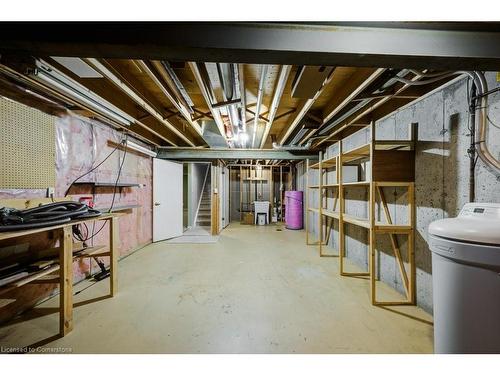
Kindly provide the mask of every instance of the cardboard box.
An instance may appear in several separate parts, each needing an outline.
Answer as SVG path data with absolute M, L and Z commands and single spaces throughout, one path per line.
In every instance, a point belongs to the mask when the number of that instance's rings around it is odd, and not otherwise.
M 243 218 L 241 222 L 241 224 L 248 225 L 253 225 L 254 223 L 254 214 L 251 212 L 247 213 L 243 213 Z

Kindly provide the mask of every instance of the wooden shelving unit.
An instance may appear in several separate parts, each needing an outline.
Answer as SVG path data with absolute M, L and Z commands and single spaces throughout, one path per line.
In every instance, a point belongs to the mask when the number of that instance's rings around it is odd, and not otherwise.
M 411 124 L 409 130 L 410 140 L 376 140 L 375 126 L 372 122 L 369 142 L 348 150 L 343 151 L 343 141 L 338 142 L 339 154 L 334 157 L 322 160 L 322 151 L 319 155 L 319 162 L 312 165 L 306 164 L 307 195 L 311 189 L 319 189 L 319 207 L 307 207 L 308 212 L 318 213 L 318 241 L 311 243 L 309 239 L 309 215 L 306 215 L 306 240 L 308 245 L 318 245 L 320 256 L 325 256 L 322 249 L 329 241 L 333 220 L 339 220 L 339 267 L 341 276 L 369 277 L 371 301 L 373 305 L 415 305 L 415 286 L 416 274 L 414 248 L 415 226 L 415 147 L 417 136 L 417 124 Z M 377 282 L 376 241 L 377 235 L 388 235 L 405 290 L 406 298 L 399 301 L 380 301 L 377 297 Z M 368 251 L 369 267 L 366 272 L 347 272 L 344 261 L 346 251 L 345 242 L 345 225 L 354 225 L 368 230 Z M 396 187 L 406 189 L 408 218 L 405 224 L 394 224 L 383 190 L 384 187 Z M 360 189 L 368 189 L 368 218 L 358 217 L 346 213 L 345 200 L 346 189 Z M 357 166 L 366 165 L 365 173 L 367 177 L 366 181 L 343 182 L 342 170 L 344 166 Z M 408 267 L 405 266 L 397 235 L 407 235 Z M 337 184 L 323 184 L 325 172 L 334 167 L 336 171 Z M 308 185 L 310 169 L 317 169 L 319 174 L 319 185 Z M 334 199 L 333 209 L 329 209 L 325 203 L 331 191 Z M 382 216 L 377 220 L 377 202 Z M 323 225 L 326 218 L 326 234 L 323 236 Z M 336 206 L 340 206 L 337 212 Z
M 339 193 L 339 180 L 338 155 L 324 159 L 322 158 L 322 154 L 320 151 L 318 162 L 314 164 L 310 165 L 308 159 L 306 162 L 306 174 L 307 178 L 306 196 L 306 240 L 308 245 L 319 245 L 319 253 L 321 257 L 331 257 L 336 256 L 331 254 L 325 254 L 322 249 L 329 241 L 329 237 L 334 220 L 339 220 L 341 213 L 337 210 Z M 311 242 L 309 238 L 309 211 L 318 214 L 318 228 L 319 232 L 317 241 Z M 312 190 L 318 190 L 318 199 L 320 203 L 317 207 L 309 207 L 309 195 Z M 319 175 L 318 181 L 318 185 L 309 185 L 308 178 L 310 170 L 317 170 Z M 335 170 L 336 183 L 330 183 L 325 180 L 327 171 Z M 323 240 L 323 219 L 326 218 L 327 228 L 326 235 Z M 328 207 L 328 199 L 331 194 L 334 201 L 331 208 Z
M 124 215 L 123 213 L 109 213 L 97 217 L 71 221 L 67 223 L 45 227 L 0 233 L 0 241 L 32 235 L 44 232 L 51 232 L 59 238 L 59 247 L 54 249 L 47 249 L 45 253 L 52 254 L 52 258 L 42 260 L 35 263 L 48 263 L 37 270 L 33 269 L 28 272 L 22 272 L 22 277 L 8 282 L 0 287 L 0 296 L 25 285 L 34 283 L 53 284 L 59 284 L 59 297 L 60 301 L 59 308 L 59 336 L 64 336 L 73 329 L 73 262 L 79 259 L 84 258 L 109 257 L 110 281 L 110 296 L 113 297 L 117 291 L 118 229 L 118 217 Z M 109 221 L 109 244 L 84 248 L 73 242 L 72 226 L 84 223 L 88 224 L 96 221 Z M 0 298 L 0 306 L 5 306 L 16 301 L 12 298 Z

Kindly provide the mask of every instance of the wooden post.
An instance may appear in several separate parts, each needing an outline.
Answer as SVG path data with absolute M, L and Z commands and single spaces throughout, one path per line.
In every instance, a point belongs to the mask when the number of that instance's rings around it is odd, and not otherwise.
M 60 313 L 60 335 L 64 336 L 73 330 L 73 275 L 72 264 L 73 266 L 72 249 L 73 245 L 72 240 L 72 226 L 66 226 L 61 230 L 59 259 L 60 267 L 60 307 L 59 305 Z
M 323 212 L 322 214 L 323 208 L 323 186 L 322 188 L 323 177 L 322 162 L 323 156 L 321 151 L 319 151 L 318 168 L 318 237 L 319 251 L 319 255 L 322 256 L 323 238 Z
M 281 164 L 279 168 L 280 174 L 280 182 L 279 186 L 280 202 L 280 218 L 281 222 L 284 222 L 283 211 L 284 211 L 283 204 L 283 197 L 284 193 L 283 184 L 282 168 Z
M 375 219 L 375 210 L 376 196 L 375 194 L 376 184 L 373 180 L 373 159 L 375 147 L 375 123 L 372 121 L 370 125 L 370 135 L 371 139 L 370 146 L 370 176 L 369 209 L 369 222 L 370 220 L 369 237 L 368 256 L 369 264 L 370 286 L 370 295 L 372 304 L 375 304 L 376 300 L 376 244 Z
M 243 220 L 243 171 L 242 166 L 239 167 L 240 175 L 240 215 L 240 224 Z
M 411 228 L 410 232 L 408 236 L 408 259 L 410 268 L 409 289 L 409 301 L 412 305 L 416 303 L 416 275 L 415 252 L 415 221 L 416 216 L 415 199 L 415 186 L 413 182 L 408 185 L 409 222 Z
M 344 263 L 345 249 L 344 226 L 343 218 L 345 207 L 344 197 L 343 182 L 343 174 L 342 145 L 342 141 L 339 141 L 339 152 L 337 162 L 337 182 L 338 186 L 339 208 L 339 262 L 340 274 L 344 276 Z
M 110 293 L 111 297 L 115 296 L 118 290 L 117 278 L 118 262 L 118 256 L 119 258 L 118 249 L 118 230 L 119 232 L 118 223 L 118 217 L 112 217 L 109 221 L 109 226 L 110 248 Z
M 305 222 L 306 240 L 306 244 L 310 246 L 309 235 L 309 159 L 306 159 L 306 177 L 304 193 L 305 207 Z

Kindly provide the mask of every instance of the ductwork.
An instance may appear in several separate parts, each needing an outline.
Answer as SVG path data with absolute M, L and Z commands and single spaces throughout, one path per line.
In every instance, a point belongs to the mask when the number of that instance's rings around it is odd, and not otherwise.
M 279 144 L 275 142 L 272 143 L 273 149 L 277 150 L 290 151 L 304 151 L 309 150 L 312 144 L 312 141 L 308 141 L 307 143 L 301 146 L 297 145 L 284 146 Z
M 161 64 L 167 73 L 170 79 L 170 82 L 166 82 L 175 88 L 175 92 L 178 94 L 178 98 L 192 115 L 194 112 L 193 108 L 194 104 L 192 101 L 185 88 L 177 76 L 175 72 L 171 66 L 168 61 L 161 61 Z
M 216 66 L 218 76 L 222 90 L 223 98 L 224 101 L 229 102 L 241 98 L 241 93 L 239 89 L 238 72 L 235 64 L 225 63 L 218 63 Z M 235 103 L 233 104 L 229 104 L 220 109 L 222 113 L 227 114 L 232 128 L 232 134 L 235 135 L 239 134 L 242 130 L 242 122 L 238 108 L 241 103 Z
M 262 65 L 261 68 L 261 72 L 260 77 L 257 97 L 257 101 L 254 118 L 254 122 L 252 140 L 252 148 L 254 148 L 258 126 L 261 106 L 263 98 L 264 90 L 264 84 L 267 72 L 267 65 Z

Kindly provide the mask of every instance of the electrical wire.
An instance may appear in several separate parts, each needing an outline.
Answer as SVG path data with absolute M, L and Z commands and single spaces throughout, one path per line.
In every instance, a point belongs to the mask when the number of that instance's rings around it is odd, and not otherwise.
M 125 135 L 125 140 L 124 145 L 125 143 L 123 157 L 119 167 L 113 190 L 113 195 L 111 205 L 107 213 L 111 213 L 114 206 L 117 188 L 122 171 L 126 156 L 128 151 L 126 142 L 128 138 L 128 134 Z M 86 241 L 90 240 L 97 236 L 104 228 L 107 223 L 108 222 L 104 222 L 99 229 L 95 233 L 95 222 L 93 225 L 92 233 L 90 237 L 86 236 L 85 241 Z
M 125 146 L 126 144 L 126 140 L 128 136 L 129 135 L 125 135 L 122 139 L 116 146 L 102 161 L 85 173 L 81 175 L 71 182 L 71 183 L 68 187 L 64 195 L 66 197 L 68 194 L 73 185 L 82 178 L 89 174 L 95 170 L 105 162 L 113 155 L 116 150 L 118 150 L 121 145 L 125 142 Z
M 124 151 L 123 158 L 120 165 L 115 183 L 114 188 L 112 200 L 110 208 L 108 212 L 110 213 L 111 212 L 114 205 L 116 193 L 117 185 L 118 185 L 122 170 L 125 160 L 127 153 L 127 146 L 128 134 L 125 135 L 124 147 Z
M 410 72 L 421 77 L 428 78 L 441 76 L 447 74 L 451 72 L 449 71 L 438 72 L 432 73 L 426 73 L 413 69 L 409 69 Z
M 412 81 L 398 76 L 393 77 L 393 79 L 400 82 L 408 85 L 415 86 L 425 85 L 439 81 L 445 78 L 453 75 L 460 74 L 460 72 L 449 72 L 451 73 L 446 73 L 427 80 Z

